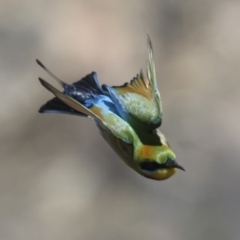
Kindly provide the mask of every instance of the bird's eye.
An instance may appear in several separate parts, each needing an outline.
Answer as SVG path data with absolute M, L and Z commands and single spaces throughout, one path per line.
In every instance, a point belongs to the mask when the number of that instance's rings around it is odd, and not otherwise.
M 155 171 L 159 169 L 160 168 L 160 164 L 156 163 L 158 162 L 150 161 L 144 161 L 146 162 L 142 162 L 140 165 L 140 166 L 142 170 L 151 171 Z

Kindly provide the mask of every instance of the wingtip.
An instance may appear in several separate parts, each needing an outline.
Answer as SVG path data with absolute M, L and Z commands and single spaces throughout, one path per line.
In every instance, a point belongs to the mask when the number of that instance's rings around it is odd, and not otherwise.
M 44 87 L 48 90 L 52 92 L 54 88 L 54 87 L 40 77 L 38 78 L 43 87 Z
M 43 86 L 46 81 L 44 80 L 40 77 L 38 79 Z
M 47 104 L 45 104 L 41 106 L 38 111 L 40 113 L 45 113 L 46 111 L 46 107 L 45 109 L 46 105 Z
M 149 33 L 147 28 L 145 31 L 146 31 L 147 38 L 150 39 Z
M 42 106 L 38 111 L 40 113 L 44 113 L 43 108 L 42 110 Z
M 58 81 L 60 85 L 64 88 L 67 84 L 60 79 L 56 76 L 46 67 L 45 66 L 39 59 L 36 59 L 37 64 L 41 67 L 51 76 L 57 81 Z M 39 78 L 40 82 L 41 82 L 41 81 Z
M 40 106 L 40 110 L 39 108 L 38 113 L 42 114 L 47 113 L 49 112 L 46 110 L 44 104 L 41 108 Z
M 39 59 L 36 59 L 37 64 L 43 68 L 45 68 L 45 67 Z
M 147 31 L 147 40 L 149 51 L 149 55 L 152 56 L 153 54 L 153 48 L 150 36 L 149 35 Z

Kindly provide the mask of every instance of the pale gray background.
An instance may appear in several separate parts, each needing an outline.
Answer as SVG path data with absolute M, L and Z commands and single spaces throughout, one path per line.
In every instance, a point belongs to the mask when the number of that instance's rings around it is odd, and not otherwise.
M 105 0 L 71 1 L 0 0 L 0 79 L 1 83 L 0 172 L 0 240 L 7 240 L 70 240 L 116 240 L 120 239 L 143 240 L 209 240 L 240 239 L 240 146 L 240 114 L 239 110 L 240 70 L 240 2 L 232 0 L 191 1 L 187 0 L 139 0 L 117 1 Z M 166 135 L 178 158 L 179 162 L 186 168 L 186 172 L 179 172 L 169 180 L 162 182 L 153 181 L 142 177 L 123 164 L 101 137 L 93 122 L 87 119 L 63 115 L 41 115 L 37 112 L 40 106 L 53 96 L 38 83 L 37 77 L 41 76 L 57 86 L 53 79 L 44 72 L 34 61 L 38 58 L 61 78 L 70 83 L 79 79 L 92 71 L 97 71 L 101 83 L 118 85 L 130 80 L 145 66 L 147 57 L 146 28 L 150 34 L 154 47 L 158 81 L 163 101 L 164 115 L 162 130 Z

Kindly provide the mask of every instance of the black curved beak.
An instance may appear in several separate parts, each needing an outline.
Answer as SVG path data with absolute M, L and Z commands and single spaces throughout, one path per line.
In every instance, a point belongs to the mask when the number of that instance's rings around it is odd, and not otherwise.
M 176 162 L 175 161 L 174 167 L 182 170 L 185 171 L 185 169 L 180 165 Z

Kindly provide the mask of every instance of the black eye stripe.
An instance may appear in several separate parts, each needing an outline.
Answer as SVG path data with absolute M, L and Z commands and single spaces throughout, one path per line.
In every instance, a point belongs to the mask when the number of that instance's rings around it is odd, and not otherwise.
M 175 161 L 170 159 L 167 159 L 166 163 L 160 164 L 155 161 L 147 160 L 141 163 L 140 162 L 140 167 L 142 170 L 151 171 L 153 172 L 157 170 L 165 168 L 163 169 L 167 169 L 172 168 L 175 166 Z
M 144 161 L 146 162 L 142 162 L 140 165 L 141 169 L 144 170 L 150 171 L 154 171 L 158 170 L 161 166 L 161 164 L 156 163 L 158 162 L 148 161 Z

